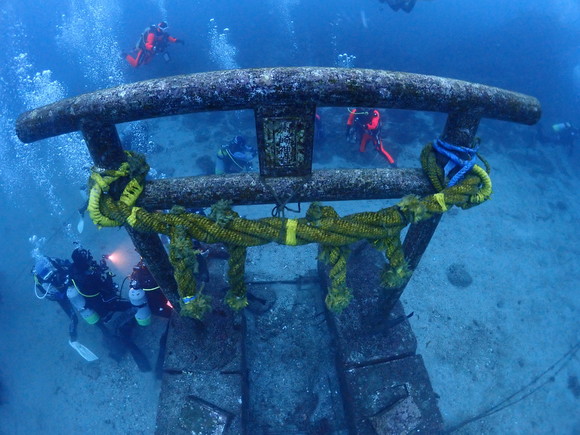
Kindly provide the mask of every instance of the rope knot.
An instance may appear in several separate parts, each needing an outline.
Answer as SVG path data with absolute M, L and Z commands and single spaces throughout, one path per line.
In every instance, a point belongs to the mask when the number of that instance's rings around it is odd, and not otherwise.
M 228 305 L 236 311 L 248 305 L 244 273 L 248 247 L 274 242 L 292 246 L 318 242 L 322 248 L 319 260 L 328 263 L 330 281 L 326 302 L 329 309 L 339 312 L 346 308 L 353 296 L 346 283 L 346 268 L 350 244 L 366 239 L 384 253 L 387 260 L 381 281 L 387 291 L 403 287 L 414 272 L 407 262 L 401 240 L 401 233 L 406 226 L 426 220 L 455 206 L 466 209 L 486 201 L 492 193 L 488 164 L 472 149 L 452 146 L 438 139 L 435 145 L 427 144 L 421 154 L 421 166 L 438 193 L 421 197 L 410 195 L 403 198 L 398 204 L 373 212 L 363 212 L 341 217 L 332 207 L 312 202 L 304 218 L 288 219 L 277 216 L 253 220 L 242 218 L 233 210 L 231 201 L 221 200 L 213 205 L 209 217 L 187 212 L 183 207 L 173 207 L 170 213 L 148 211 L 135 205 L 143 189 L 146 172 L 149 167 L 142 156 L 128 152 L 128 160 L 116 171 L 94 171 L 90 179 L 89 214 L 97 226 L 120 226 L 128 224 L 138 231 L 164 234 L 170 237 L 169 255 L 178 289 L 181 314 L 200 319 L 212 308 L 211 298 L 203 293 L 205 282 L 198 282 L 200 251 L 195 249 L 194 240 L 210 244 L 223 242 L 229 254 L 228 280 L 230 287 L 225 298 Z M 129 177 L 118 201 L 108 194 L 111 185 L 122 177 Z M 451 164 L 444 170 L 437 162 L 437 153 L 442 153 L 449 157 Z M 445 180 L 448 173 L 459 168 L 447 186 Z M 485 170 L 474 163 L 476 155 L 485 163 Z M 469 159 L 460 159 L 460 155 L 467 155 Z M 121 189 L 111 189 L 117 194 Z
M 445 177 L 448 177 L 453 170 L 457 170 L 454 176 L 448 181 L 447 188 L 455 185 L 465 177 L 466 173 L 470 171 L 475 164 L 477 157 L 478 146 L 472 147 L 463 147 L 453 145 L 439 139 L 438 139 L 433 143 L 433 147 L 439 154 L 443 155 L 449 159 L 444 168 Z M 462 159 L 459 155 L 466 155 L 468 159 Z

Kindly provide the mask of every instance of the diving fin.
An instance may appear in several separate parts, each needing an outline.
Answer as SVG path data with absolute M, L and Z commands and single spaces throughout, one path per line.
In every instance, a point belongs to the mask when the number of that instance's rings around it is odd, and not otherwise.
M 72 341 L 68 340 L 70 345 L 74 349 L 87 361 L 94 361 L 98 359 L 98 357 L 91 351 L 85 346 L 80 343 L 76 341 Z
M 80 235 L 83 232 L 84 228 L 84 215 L 82 214 L 81 213 L 79 221 L 77 225 L 77 230 Z

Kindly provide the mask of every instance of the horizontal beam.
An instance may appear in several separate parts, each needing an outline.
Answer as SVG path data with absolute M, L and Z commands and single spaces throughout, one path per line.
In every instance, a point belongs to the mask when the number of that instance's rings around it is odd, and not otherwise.
M 21 141 L 27 143 L 79 130 L 84 119 L 107 124 L 115 124 L 143 119 L 206 111 L 253 109 L 266 106 L 303 105 L 308 106 L 355 106 L 432 111 L 450 113 L 467 112 L 476 117 L 491 118 L 532 125 L 540 119 L 541 111 L 538 100 L 529 96 L 492 87 L 447 78 L 391 71 L 341 68 L 295 67 L 291 68 L 240 69 L 175 76 L 127 84 L 67 99 L 23 113 L 17 120 L 16 131 Z
M 300 202 L 384 199 L 397 199 L 409 194 L 424 195 L 436 193 L 421 169 L 344 169 L 342 170 L 317 170 L 307 177 L 279 177 L 265 178 L 256 173 L 233 174 L 214 176 L 199 176 L 148 181 L 136 205 L 150 210 L 159 209 L 170 209 L 174 204 L 186 207 L 207 207 L 222 199 L 231 200 L 233 205 L 268 204 L 283 202 L 293 203 Z

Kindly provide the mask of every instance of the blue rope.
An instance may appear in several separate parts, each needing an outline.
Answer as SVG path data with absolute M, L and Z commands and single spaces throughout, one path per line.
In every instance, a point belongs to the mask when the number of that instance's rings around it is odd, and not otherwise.
M 463 179 L 466 173 L 470 171 L 476 163 L 478 147 L 473 148 L 456 146 L 443 141 L 438 138 L 433 144 L 434 149 L 441 154 L 447 157 L 449 160 L 444 169 L 446 177 L 452 170 L 458 167 L 461 169 L 452 177 L 447 186 L 448 187 L 453 186 Z M 459 157 L 458 153 L 463 153 L 468 155 L 469 159 L 464 160 Z

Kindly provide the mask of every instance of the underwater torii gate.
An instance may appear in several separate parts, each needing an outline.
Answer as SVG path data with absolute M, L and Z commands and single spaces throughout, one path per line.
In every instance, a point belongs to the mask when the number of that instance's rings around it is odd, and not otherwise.
M 187 207 L 207 207 L 222 199 L 230 200 L 233 205 L 277 203 L 281 201 L 303 202 L 339 200 L 391 199 L 411 194 L 422 196 L 436 193 L 429 179 L 420 169 L 370 169 L 312 170 L 315 113 L 317 107 L 370 107 L 415 110 L 447 113 L 447 121 L 439 139 L 456 147 L 473 147 L 476 132 L 482 117 L 531 125 L 537 122 L 541 115 L 540 105 L 536 98 L 500 89 L 441 77 L 376 70 L 306 67 L 246 69 L 191 74 L 132 83 L 70 98 L 21 114 L 16 123 L 17 136 L 26 143 L 81 130 L 94 164 L 101 169 L 117 169 L 126 159 L 115 124 L 151 118 L 199 112 L 250 109 L 254 111 L 259 158 L 259 173 L 232 174 L 224 176 L 200 176 L 147 181 L 136 205 L 147 209 L 168 209 L 175 205 Z M 125 225 L 136 247 L 167 296 L 178 307 L 179 298 L 171 264 L 157 234 L 138 231 Z M 440 220 L 440 214 L 410 225 L 403 243 L 404 256 L 411 270 L 415 269 Z M 385 310 L 394 308 L 408 280 L 388 294 Z M 358 423 L 347 423 L 350 433 L 359 431 Z M 441 168 L 447 163 L 445 157 L 437 157 Z M 357 412 L 346 409 L 347 421 Z
M 66 99 L 22 114 L 17 120 L 16 131 L 19 138 L 26 143 L 81 130 L 96 167 L 115 170 L 126 159 L 115 125 L 121 123 L 151 118 L 207 111 L 254 109 L 259 157 L 260 174 L 191 177 L 149 181 L 137 205 L 152 209 L 167 209 L 174 205 L 189 207 L 207 207 L 221 199 L 231 200 L 234 205 L 276 203 L 278 198 L 292 198 L 292 202 L 340 200 L 392 199 L 409 194 L 425 195 L 434 191 L 421 169 L 352 169 L 312 171 L 315 111 L 317 106 L 377 107 L 448 113 L 448 118 L 440 139 L 457 146 L 471 147 L 481 118 L 490 118 L 532 125 L 542 116 L 539 102 L 532 97 L 491 87 L 439 77 L 388 71 L 309 67 L 232 70 L 177 76 L 128 84 Z M 174 300 L 176 286 L 166 254 L 157 235 L 136 232 L 127 227 L 135 246 L 168 296 Z M 404 242 L 406 256 L 412 270 L 416 267 L 438 224 L 439 217 L 411 225 Z M 267 185 L 261 179 L 269 179 Z

